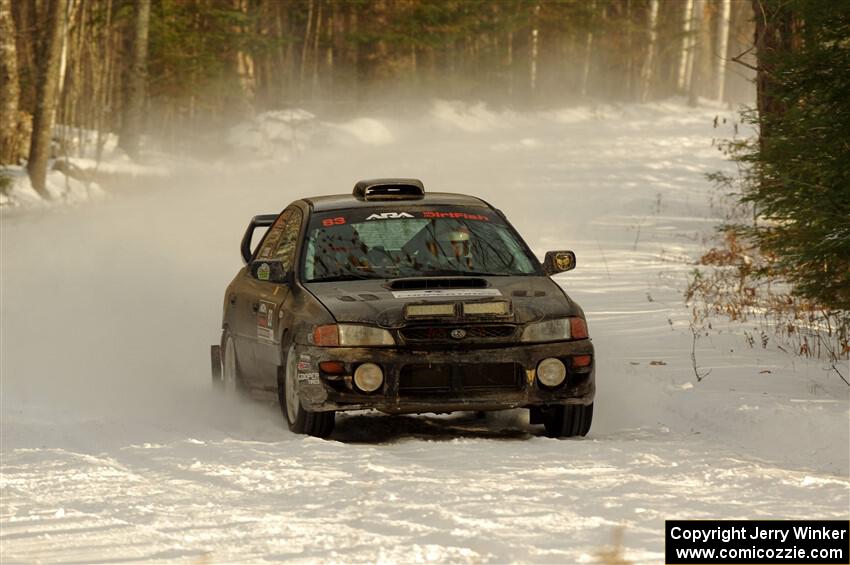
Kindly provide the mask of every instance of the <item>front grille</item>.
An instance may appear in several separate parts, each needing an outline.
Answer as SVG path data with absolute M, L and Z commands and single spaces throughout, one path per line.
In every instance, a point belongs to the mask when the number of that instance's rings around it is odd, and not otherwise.
M 403 366 L 399 375 L 399 394 L 436 394 L 453 392 L 459 394 L 466 392 L 498 390 L 519 390 L 522 386 L 523 369 L 519 363 L 481 363 L 477 364 L 411 364 Z
M 410 342 L 445 341 L 460 343 L 467 339 L 504 339 L 512 337 L 516 331 L 516 326 L 502 325 L 445 326 L 415 326 L 402 329 L 400 333 L 404 340 Z M 452 337 L 452 330 L 461 329 L 467 333 L 460 339 Z
M 402 368 L 399 375 L 399 391 L 401 394 L 408 393 L 449 392 L 451 389 L 452 375 L 452 366 L 447 364 L 433 365 L 407 365 Z

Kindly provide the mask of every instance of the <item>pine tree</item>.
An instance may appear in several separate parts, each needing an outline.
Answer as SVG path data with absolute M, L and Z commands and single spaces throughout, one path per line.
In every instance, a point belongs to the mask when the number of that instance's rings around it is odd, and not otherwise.
M 754 205 L 760 219 L 756 225 L 741 228 L 742 232 L 754 239 L 770 262 L 769 272 L 792 282 L 796 293 L 831 309 L 850 311 L 850 166 L 850 112 L 847 107 L 850 96 L 850 3 L 825 0 L 754 0 L 758 23 L 758 123 L 760 130 L 759 142 L 748 146 L 738 158 L 754 167 L 743 200 Z

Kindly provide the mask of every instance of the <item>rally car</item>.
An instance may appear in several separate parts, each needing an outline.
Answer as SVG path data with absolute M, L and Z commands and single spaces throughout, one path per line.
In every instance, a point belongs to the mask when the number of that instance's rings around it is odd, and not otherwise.
M 389 414 L 493 410 L 528 407 L 532 424 L 543 424 L 549 437 L 586 436 L 591 425 L 595 387 L 594 351 L 582 309 L 549 276 L 576 267 L 573 251 L 549 251 L 542 265 L 501 212 L 476 196 L 426 192 L 421 181 L 413 179 L 382 179 L 357 182 L 352 194 L 305 198 L 295 201 L 278 214 L 254 216 L 240 244 L 244 265 L 224 292 L 221 344 L 212 346 L 213 381 L 225 388 L 276 396 L 291 431 L 325 438 L 332 433 L 336 411 L 375 409 Z M 256 248 L 251 245 L 257 228 L 268 228 Z

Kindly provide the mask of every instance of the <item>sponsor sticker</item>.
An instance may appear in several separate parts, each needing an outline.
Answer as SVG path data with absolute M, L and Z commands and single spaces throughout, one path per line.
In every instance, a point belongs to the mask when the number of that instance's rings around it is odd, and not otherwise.
M 413 218 L 414 216 L 408 213 L 404 212 L 384 212 L 382 213 L 374 213 L 365 218 L 368 220 L 375 220 L 394 219 L 409 218 Z
M 313 373 L 298 373 L 298 382 L 310 385 L 319 385 L 320 383 L 319 375 L 318 371 Z
M 471 220 L 482 221 L 486 222 L 490 220 L 487 216 L 478 214 L 472 214 L 464 212 L 455 212 L 449 211 L 445 212 L 435 211 L 422 211 L 422 217 L 430 219 L 445 218 Z
M 256 320 L 257 326 L 257 335 L 259 340 L 263 341 L 274 342 L 274 317 L 273 317 L 275 306 L 274 302 L 260 301 L 258 305 L 257 316 Z
M 257 270 L 257 279 L 267 281 L 270 277 L 270 267 L 268 263 L 262 263 Z
M 441 298 L 454 297 L 483 296 L 502 296 L 501 290 L 492 288 L 485 288 L 481 289 L 428 289 L 416 290 L 394 291 L 392 293 L 394 298 L 408 299 L 417 298 L 426 298 L 437 297 Z
M 258 338 L 260 341 L 273 342 L 274 338 L 274 333 L 272 329 L 258 327 L 257 332 Z

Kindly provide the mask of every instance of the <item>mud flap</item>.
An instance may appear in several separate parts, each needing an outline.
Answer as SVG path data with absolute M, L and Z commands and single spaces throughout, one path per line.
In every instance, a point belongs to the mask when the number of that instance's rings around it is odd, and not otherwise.
M 544 422 L 544 417 L 543 410 L 538 406 L 529 407 L 530 425 L 543 424 Z
M 211 358 L 211 367 L 212 379 L 215 381 L 221 381 L 222 377 L 222 364 L 221 345 L 212 345 L 210 350 Z

